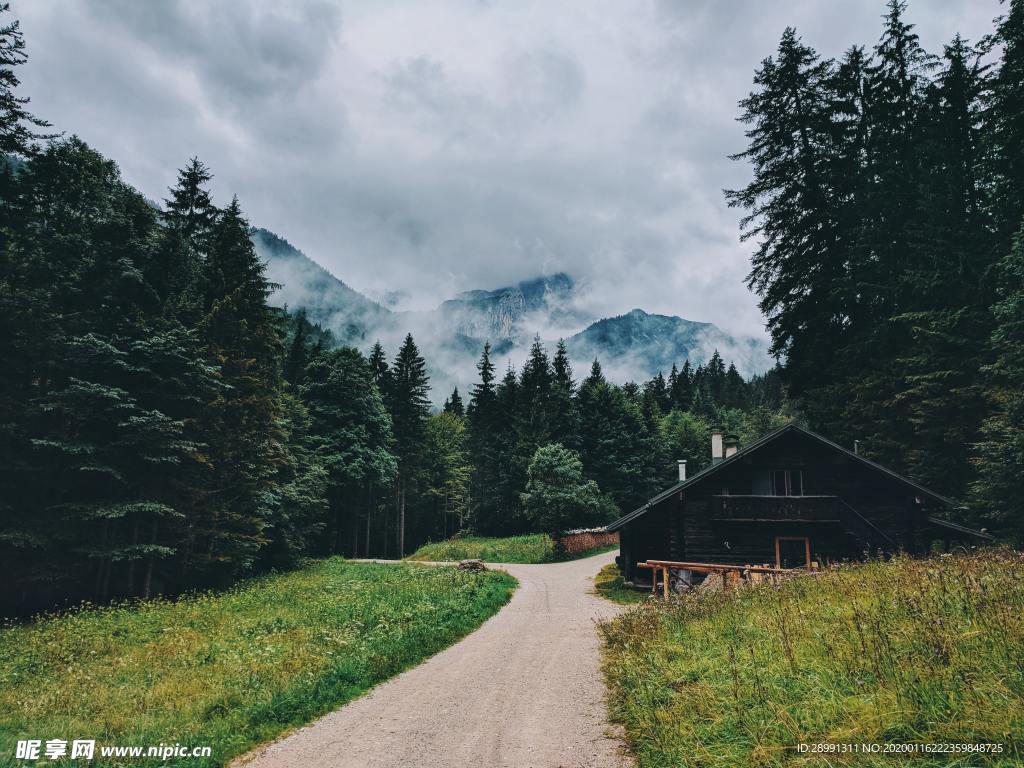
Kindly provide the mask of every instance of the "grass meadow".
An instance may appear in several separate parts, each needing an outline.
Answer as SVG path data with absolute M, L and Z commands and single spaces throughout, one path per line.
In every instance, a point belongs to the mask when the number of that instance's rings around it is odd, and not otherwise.
M 595 577 L 595 590 L 597 594 L 613 602 L 630 605 L 646 601 L 651 593 L 647 591 L 642 591 L 625 586 L 620 570 L 615 563 L 610 563 L 600 570 Z
M 174 602 L 159 601 L 81 610 L 0 629 L 0 765 L 26 765 L 14 759 L 17 739 L 96 739 L 98 744 L 212 746 L 214 755 L 209 760 L 183 759 L 179 764 L 193 766 L 221 765 L 234 756 L 357 697 L 371 687 L 444 648 L 478 626 L 508 600 L 516 584 L 512 576 L 496 571 L 470 575 L 452 568 L 352 563 L 335 557 L 289 573 L 260 578 L 223 593 L 205 594 Z M 133 759 L 131 766 L 176 764 Z
M 733 592 L 675 598 L 668 604 L 650 600 L 603 626 L 605 646 L 604 669 L 611 691 L 612 718 L 622 723 L 642 768 L 684 767 L 723 768 L 770 766 L 1024 765 L 1024 555 L 999 549 L 965 555 L 869 562 Z M 864 753 L 801 754 L 797 744 L 1001 744 L 1002 753 Z
M 478 559 L 492 563 L 533 564 L 557 562 L 553 541 L 547 534 L 528 534 L 508 537 L 480 537 L 474 536 L 458 537 L 444 541 L 427 543 L 405 559 L 413 561 L 425 561 L 444 562 L 468 559 Z M 576 559 L 619 548 L 615 545 L 575 553 L 564 559 Z

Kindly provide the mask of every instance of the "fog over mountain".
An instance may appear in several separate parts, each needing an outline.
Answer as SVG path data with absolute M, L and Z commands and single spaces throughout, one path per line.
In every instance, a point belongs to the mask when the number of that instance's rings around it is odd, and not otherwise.
M 763 372 L 772 364 L 762 338 L 734 337 L 711 323 L 649 313 L 639 307 L 622 316 L 595 318 L 588 301 L 588 287 L 564 273 L 538 276 L 507 287 L 460 292 L 431 310 L 391 310 L 350 287 L 283 238 L 259 228 L 252 235 L 257 251 L 267 263 L 268 278 L 280 285 L 271 302 L 294 311 L 304 309 L 309 320 L 331 330 L 340 342 L 366 350 L 378 339 L 392 356 L 406 334 L 412 332 L 431 369 L 434 402 L 441 402 L 456 384 L 465 393 L 477 378 L 475 366 L 485 342 L 491 342 L 495 364 L 500 372 L 509 364 L 519 367 L 536 335 L 552 350 L 558 339 L 565 339 L 578 379 L 586 374 L 592 360 L 599 359 L 608 378 L 619 382 L 644 380 L 688 359 L 695 366 L 710 357 L 716 349 L 746 375 Z

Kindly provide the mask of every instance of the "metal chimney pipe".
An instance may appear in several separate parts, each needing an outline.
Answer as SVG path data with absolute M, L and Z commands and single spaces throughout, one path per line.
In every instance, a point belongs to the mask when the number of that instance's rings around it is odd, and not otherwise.
M 712 464 L 716 464 L 724 459 L 723 430 L 717 427 L 712 429 L 711 438 L 711 442 Z
M 677 460 L 679 481 L 682 482 L 686 480 L 686 468 L 687 460 Z
M 733 434 L 725 435 L 724 444 L 724 454 L 725 458 L 728 458 L 737 452 L 739 448 L 739 437 Z

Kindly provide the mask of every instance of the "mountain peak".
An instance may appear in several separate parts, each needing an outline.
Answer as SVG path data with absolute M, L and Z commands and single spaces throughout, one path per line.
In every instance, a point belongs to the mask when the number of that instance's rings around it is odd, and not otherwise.
M 471 338 L 496 340 L 501 339 L 513 341 L 524 335 L 530 336 L 534 329 L 522 327 L 524 319 L 532 313 L 541 312 L 565 325 L 581 326 L 591 320 L 567 305 L 577 285 L 571 276 L 562 272 L 522 280 L 514 285 L 492 290 L 474 290 L 461 293 L 441 304 L 439 308 L 447 323 L 461 335 Z

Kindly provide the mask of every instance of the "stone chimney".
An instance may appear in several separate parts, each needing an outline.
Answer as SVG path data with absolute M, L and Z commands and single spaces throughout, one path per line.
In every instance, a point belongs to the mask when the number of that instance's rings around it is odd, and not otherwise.
M 678 474 L 679 482 L 682 482 L 686 480 L 686 468 L 687 460 L 677 460 L 678 468 Z
M 738 436 L 734 434 L 725 435 L 724 442 L 724 454 L 725 458 L 728 458 L 737 452 L 740 444 Z
M 723 430 L 719 427 L 713 427 L 711 434 L 711 442 L 712 464 L 716 464 L 720 462 L 724 459 Z

